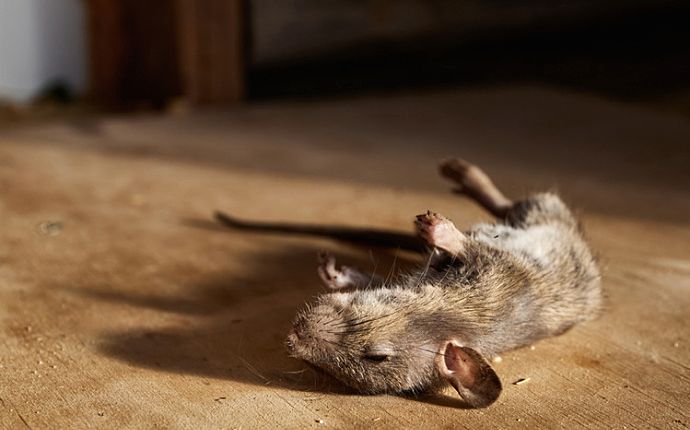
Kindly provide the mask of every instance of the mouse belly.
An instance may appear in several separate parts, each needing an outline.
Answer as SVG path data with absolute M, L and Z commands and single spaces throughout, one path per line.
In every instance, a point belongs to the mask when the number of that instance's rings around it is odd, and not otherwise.
M 472 238 L 487 245 L 510 253 L 540 268 L 547 268 L 553 264 L 563 246 L 565 231 L 561 228 L 551 225 L 538 225 L 525 228 L 516 228 L 504 225 L 479 224 L 469 232 Z

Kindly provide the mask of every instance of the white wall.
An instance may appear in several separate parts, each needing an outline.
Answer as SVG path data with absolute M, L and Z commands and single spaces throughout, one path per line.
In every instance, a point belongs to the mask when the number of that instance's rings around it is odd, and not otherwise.
M 28 100 L 49 82 L 59 79 L 65 82 L 76 91 L 83 91 L 86 85 L 86 35 L 84 5 L 81 0 L 0 0 L 0 97 L 22 102 Z

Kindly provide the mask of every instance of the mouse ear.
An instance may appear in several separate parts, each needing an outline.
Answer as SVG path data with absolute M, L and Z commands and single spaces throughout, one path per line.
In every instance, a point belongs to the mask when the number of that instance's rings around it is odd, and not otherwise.
M 441 376 L 453 386 L 468 405 L 475 407 L 486 407 L 493 403 L 499 396 L 502 390 L 500 379 L 487 361 L 474 349 L 467 347 L 463 347 L 452 341 L 447 341 L 441 347 L 435 361 L 435 365 Z

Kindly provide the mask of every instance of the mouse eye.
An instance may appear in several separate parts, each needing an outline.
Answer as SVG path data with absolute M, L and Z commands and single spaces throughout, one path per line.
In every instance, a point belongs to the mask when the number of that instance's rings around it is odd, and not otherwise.
M 385 361 L 389 358 L 389 356 L 385 354 L 366 354 L 368 355 L 364 355 L 364 359 L 368 360 L 369 361 L 379 363 Z
M 393 346 L 387 342 L 383 342 L 367 346 L 362 352 L 362 358 L 367 361 L 374 363 L 379 363 L 387 361 L 391 359 L 395 355 Z

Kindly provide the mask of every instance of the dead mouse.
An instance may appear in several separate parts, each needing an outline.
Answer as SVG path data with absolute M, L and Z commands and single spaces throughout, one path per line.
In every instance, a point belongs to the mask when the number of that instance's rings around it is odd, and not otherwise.
M 424 242 L 430 251 L 427 263 L 414 272 L 388 282 L 350 267 L 337 267 L 332 256 L 322 256 L 318 272 L 325 284 L 335 291 L 323 294 L 297 314 L 287 340 L 289 353 L 327 372 L 345 384 L 363 393 L 414 393 L 436 389 L 449 382 L 470 407 L 484 407 L 494 402 L 502 391 L 501 382 L 487 360 L 503 351 L 529 345 L 539 339 L 564 333 L 576 324 L 594 318 L 600 310 L 602 302 L 599 271 L 576 220 L 571 212 L 555 193 L 540 193 L 515 202 L 505 197 L 481 169 L 461 159 L 453 159 L 440 164 L 441 173 L 459 186 L 459 191 L 472 198 L 499 219 L 495 224 L 481 223 L 463 232 L 444 216 L 430 212 L 416 217 L 417 240 L 403 234 L 368 231 L 359 236 L 349 229 L 346 240 L 365 242 L 367 238 L 380 245 L 401 246 L 416 249 Z M 305 231 L 306 226 L 280 226 L 282 230 L 308 234 L 330 235 L 328 230 Z M 232 227 L 261 228 L 261 224 L 243 223 L 220 215 L 219 219 Z

